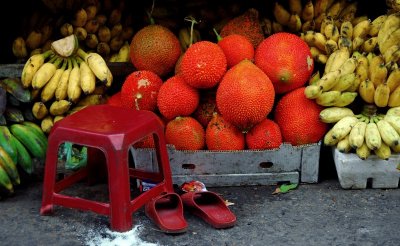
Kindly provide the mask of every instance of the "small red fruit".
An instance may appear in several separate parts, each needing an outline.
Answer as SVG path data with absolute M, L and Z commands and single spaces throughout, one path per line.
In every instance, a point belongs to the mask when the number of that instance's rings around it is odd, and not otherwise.
M 205 131 L 201 124 L 198 121 L 191 117 L 176 117 L 176 118 L 168 122 L 166 126 L 165 135 L 167 144 L 173 144 L 177 150 L 200 150 L 204 148 L 205 144 Z
M 254 56 L 254 47 L 252 44 L 245 36 L 237 34 L 232 34 L 222 38 L 218 34 L 218 44 L 222 49 L 226 57 L 227 61 L 228 68 L 232 67 L 237 64 L 244 59 L 253 60 Z
M 245 136 L 240 130 L 230 123 L 228 121 L 224 120 L 222 116 L 216 113 L 213 116 L 206 129 L 206 145 L 209 150 L 243 150 L 245 147 Z
M 279 148 L 282 143 L 282 135 L 278 124 L 273 121 L 269 119 L 264 119 L 263 121 L 253 127 L 246 135 L 246 142 L 248 149 L 270 149 Z
M 121 91 L 121 97 L 122 105 L 125 107 L 131 108 L 139 110 L 146 110 L 155 111 L 157 104 L 157 98 L 158 92 L 160 88 L 163 83 L 160 77 L 156 74 L 150 71 L 135 71 L 130 74 L 125 80 L 122 86 Z

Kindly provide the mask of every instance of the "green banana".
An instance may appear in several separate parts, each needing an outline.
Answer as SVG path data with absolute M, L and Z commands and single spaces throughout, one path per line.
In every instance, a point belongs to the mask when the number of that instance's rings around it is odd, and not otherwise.
M 0 166 L 0 186 L 4 187 L 5 189 L 11 193 L 13 193 L 13 186 L 11 181 L 7 173 L 1 165 Z
M 8 127 L 6 126 L 0 126 L 0 147 L 2 147 L 8 154 L 11 158 L 14 163 L 18 162 L 17 161 L 17 151 L 16 147 L 12 141 L 11 142 L 12 135 Z
M 31 156 L 26 148 L 16 137 L 12 135 L 11 141 L 13 141 L 16 147 L 18 155 L 17 164 L 18 165 L 27 173 L 30 174 L 32 174 L 33 170 L 33 160 Z
M 10 126 L 10 129 L 12 133 L 28 150 L 32 155 L 33 156 L 37 158 L 44 159 L 46 155 L 47 143 L 46 141 L 46 146 L 40 137 L 36 134 L 30 130 L 33 128 L 28 128 L 27 126 L 20 124 L 14 124 Z
M 22 122 L 24 121 L 24 117 L 22 112 L 19 108 L 10 106 L 9 105 L 6 109 L 5 114 L 6 119 L 8 122 L 12 122 L 17 123 Z
M 24 121 L 22 124 L 30 129 L 31 129 L 32 132 L 35 133 L 36 136 L 40 138 L 43 143 L 43 144 L 47 150 L 48 143 L 48 140 L 46 135 L 45 134 L 42 130 L 40 126 L 33 122 L 28 121 Z
M 10 179 L 12 184 L 16 185 L 20 184 L 20 179 L 18 171 L 15 162 L 11 158 L 9 154 L 3 149 L 5 148 L 0 147 L 0 166 L 5 170 L 8 175 Z
M 7 92 L 11 94 L 20 101 L 26 103 L 31 101 L 31 94 L 29 90 L 24 88 L 20 79 L 18 78 L 6 78 L 2 80 L 0 80 L 0 86 L 4 88 Z

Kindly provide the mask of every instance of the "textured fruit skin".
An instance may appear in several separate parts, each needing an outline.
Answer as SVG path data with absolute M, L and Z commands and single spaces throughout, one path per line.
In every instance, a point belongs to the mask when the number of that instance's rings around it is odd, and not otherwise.
M 205 131 L 201 124 L 198 121 L 191 117 L 187 116 L 188 117 L 177 117 L 167 123 L 165 133 L 166 140 L 167 144 L 172 144 L 178 150 L 199 150 L 204 149 L 205 145 Z
M 154 142 L 153 135 L 147 135 L 147 136 L 143 138 L 143 139 L 138 142 L 136 142 L 133 146 L 137 148 L 155 148 L 155 144 Z
M 157 105 L 160 113 L 166 118 L 170 120 L 178 116 L 189 116 L 195 111 L 199 104 L 199 94 L 198 90 L 190 86 L 185 82 L 181 76 L 177 75 L 170 78 L 166 81 L 162 85 L 159 91 L 157 99 Z
M 274 103 L 275 95 L 273 86 L 269 78 L 256 66 L 250 60 L 243 60 L 243 61 L 231 68 L 224 76 L 218 87 L 216 97 L 217 106 L 218 110 L 226 120 L 230 122 L 243 131 L 246 131 L 263 120 L 271 111 Z
M 276 33 L 268 37 L 259 45 L 255 51 L 254 61 L 257 66 L 266 73 L 274 85 L 275 90 L 277 94 L 282 94 L 303 86 L 307 82 L 313 71 L 314 67 L 314 62 L 308 45 L 301 38 L 294 34 L 283 32 Z
M 130 58 L 132 63 L 137 70 L 148 70 L 153 72 L 162 77 L 174 70 L 175 64 L 181 53 L 180 43 L 176 35 L 167 28 L 160 25 L 148 25 L 139 30 L 134 36 L 130 44 Z
M 225 37 L 231 34 L 239 34 L 245 36 L 253 45 L 253 47 L 257 47 L 264 39 L 264 34 L 261 26 L 259 20 L 259 14 L 257 10 L 253 8 L 251 8 L 241 15 L 232 19 L 222 28 L 221 33 L 221 37 Z
M 163 83 L 161 79 L 158 75 L 153 72 L 149 71 L 135 71 L 128 75 L 123 84 L 121 88 L 121 97 L 122 105 L 125 107 L 131 108 L 139 110 L 147 110 L 154 111 L 157 106 L 157 100 L 158 92 Z
M 115 93 L 115 94 L 108 98 L 107 103 L 108 104 L 113 106 L 117 106 L 122 107 L 123 103 L 122 105 L 121 94 L 122 94 L 120 90 L 119 92 Z
M 277 123 L 269 119 L 264 119 L 263 121 L 253 127 L 246 135 L 246 144 L 249 149 L 270 149 L 279 148 L 282 143 L 282 135 L 279 127 Z
M 218 44 L 222 49 L 226 57 L 227 61 L 228 68 L 232 67 L 237 64 L 244 59 L 253 60 L 254 56 L 254 48 L 252 44 L 245 36 L 237 34 L 231 34 L 221 39 L 218 43 Z
M 208 41 L 200 41 L 193 44 L 187 49 L 182 58 L 179 70 L 184 79 L 186 83 L 193 87 L 206 89 L 207 88 L 211 88 L 217 85 L 225 73 L 227 68 L 227 61 L 224 53 L 222 49 L 215 43 Z
M 213 116 L 206 129 L 206 145 L 209 150 L 243 150 L 245 147 L 245 137 L 243 133 L 237 128 L 232 124 L 225 120 L 224 120 L 222 116 L 216 113 Z
M 207 91 L 200 92 L 200 101 L 198 106 L 192 116 L 202 124 L 205 129 L 212 118 L 215 111 L 216 112 L 217 112 L 216 103 L 216 97 L 215 99 L 216 91 L 214 90 L 205 90 Z
M 316 143 L 322 139 L 328 129 L 328 124 L 324 123 L 319 120 L 320 111 L 325 108 L 319 105 L 314 101 L 305 97 L 304 92 L 305 87 L 301 87 L 284 95 L 277 103 L 274 113 L 274 120 L 280 127 L 283 139 L 283 142 L 288 142 L 294 146 L 307 144 Z

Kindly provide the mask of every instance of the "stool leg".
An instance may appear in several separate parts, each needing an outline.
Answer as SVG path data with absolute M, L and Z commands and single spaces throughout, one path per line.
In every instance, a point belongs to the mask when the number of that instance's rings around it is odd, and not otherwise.
M 164 186 L 167 192 L 174 192 L 173 186 L 172 175 L 167 148 L 166 149 L 166 144 L 164 136 L 164 132 L 161 128 L 160 130 L 156 131 L 156 137 L 154 138 L 155 142 L 156 151 L 158 166 L 159 166 L 159 170 L 162 174 L 164 179 Z
M 124 148 L 126 149 L 118 150 L 106 151 L 107 164 L 108 170 L 109 196 L 110 196 L 110 219 L 111 229 L 116 231 L 123 232 L 127 231 L 132 229 L 133 222 L 132 221 L 132 215 L 130 211 L 130 205 L 131 199 L 130 192 L 129 165 L 127 157 L 128 157 L 128 149 Z
M 56 175 L 58 159 L 58 152 L 59 142 L 53 141 L 50 136 L 48 142 L 48 147 L 46 155 L 44 174 L 43 190 L 42 199 L 42 205 L 40 211 L 40 215 L 47 215 L 53 213 L 53 197 L 56 179 Z

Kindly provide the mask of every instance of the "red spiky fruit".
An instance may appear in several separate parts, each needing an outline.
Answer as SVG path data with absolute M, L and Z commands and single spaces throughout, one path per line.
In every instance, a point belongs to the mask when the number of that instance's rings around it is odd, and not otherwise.
M 135 34 L 130 44 L 130 57 L 132 63 L 137 70 L 148 70 L 153 72 L 162 77 L 173 71 L 175 64 L 181 53 L 180 43 L 179 40 L 174 33 L 164 26 L 154 24 L 143 27 Z
M 277 123 L 269 119 L 265 119 L 253 127 L 246 135 L 246 142 L 248 149 L 270 149 L 279 148 L 282 143 L 282 135 L 279 127 Z
M 274 103 L 275 95 L 273 86 L 267 75 L 250 61 L 248 60 L 243 60 L 238 64 L 231 68 L 224 76 L 218 87 L 216 96 L 217 108 L 224 118 L 226 120 L 230 122 L 240 129 L 246 131 L 266 118 L 271 111 Z
M 305 87 L 301 87 L 284 95 L 277 103 L 274 113 L 274 120 L 279 126 L 281 130 L 283 141 L 291 144 L 294 146 L 315 143 L 319 142 L 327 131 L 329 126 L 319 120 L 320 111 L 325 107 L 320 106 L 313 100 L 306 98 L 304 94 Z
M 264 39 L 264 34 L 261 25 L 259 21 L 259 14 L 257 10 L 253 8 L 249 8 L 246 12 L 239 16 L 234 18 L 224 25 L 221 31 L 221 37 L 225 37 L 232 34 L 239 34 L 245 36 L 252 44 L 255 49 Z
M 177 150 L 199 150 L 204 149 L 205 143 L 205 130 L 199 122 L 193 118 L 189 116 L 183 117 L 177 117 L 167 123 L 165 133 L 166 140 L 167 144 L 173 144 Z
M 134 145 L 135 148 L 155 148 L 155 145 L 153 135 L 148 135 L 142 139 L 138 142 L 137 141 Z
M 200 93 L 200 101 L 198 106 L 192 116 L 202 124 L 205 129 L 213 116 L 213 113 L 217 111 L 215 94 L 216 94 L 215 90 L 209 91 L 211 90 L 206 90 L 208 91 L 202 91 L 202 93 Z
M 309 80 L 314 68 L 314 62 L 309 47 L 305 41 L 295 34 L 284 32 L 279 32 L 268 37 L 256 48 L 254 60 L 257 66 L 266 73 L 274 85 L 275 90 L 277 94 L 282 94 L 303 86 Z
M 186 83 L 181 76 L 175 75 L 164 82 L 159 91 L 157 100 L 157 104 L 159 111 L 164 117 L 168 119 L 172 119 L 178 116 L 188 116 L 192 114 L 196 109 L 199 103 L 199 94 L 198 90 L 192 87 Z
M 209 150 L 243 150 L 245 147 L 245 137 L 243 133 L 231 123 L 225 120 L 222 116 L 215 112 L 206 129 L 206 145 Z
M 139 110 L 147 110 L 154 111 L 157 106 L 157 98 L 158 92 L 163 83 L 160 77 L 156 74 L 150 71 L 135 71 L 128 75 L 123 84 L 121 88 L 121 97 L 122 105 L 125 107 L 131 108 Z
M 185 81 L 187 83 L 191 86 L 197 88 L 203 88 L 203 89 L 215 87 L 219 82 L 225 73 L 227 68 L 227 63 L 225 55 L 222 49 L 215 43 L 208 41 L 200 41 L 193 44 L 187 49 L 182 58 L 179 70 Z
M 254 56 L 254 46 L 245 36 L 237 34 L 233 34 L 223 37 L 225 38 L 218 37 L 218 44 L 222 49 L 226 57 L 227 61 L 228 68 L 232 67 L 237 64 L 244 59 L 253 60 Z

